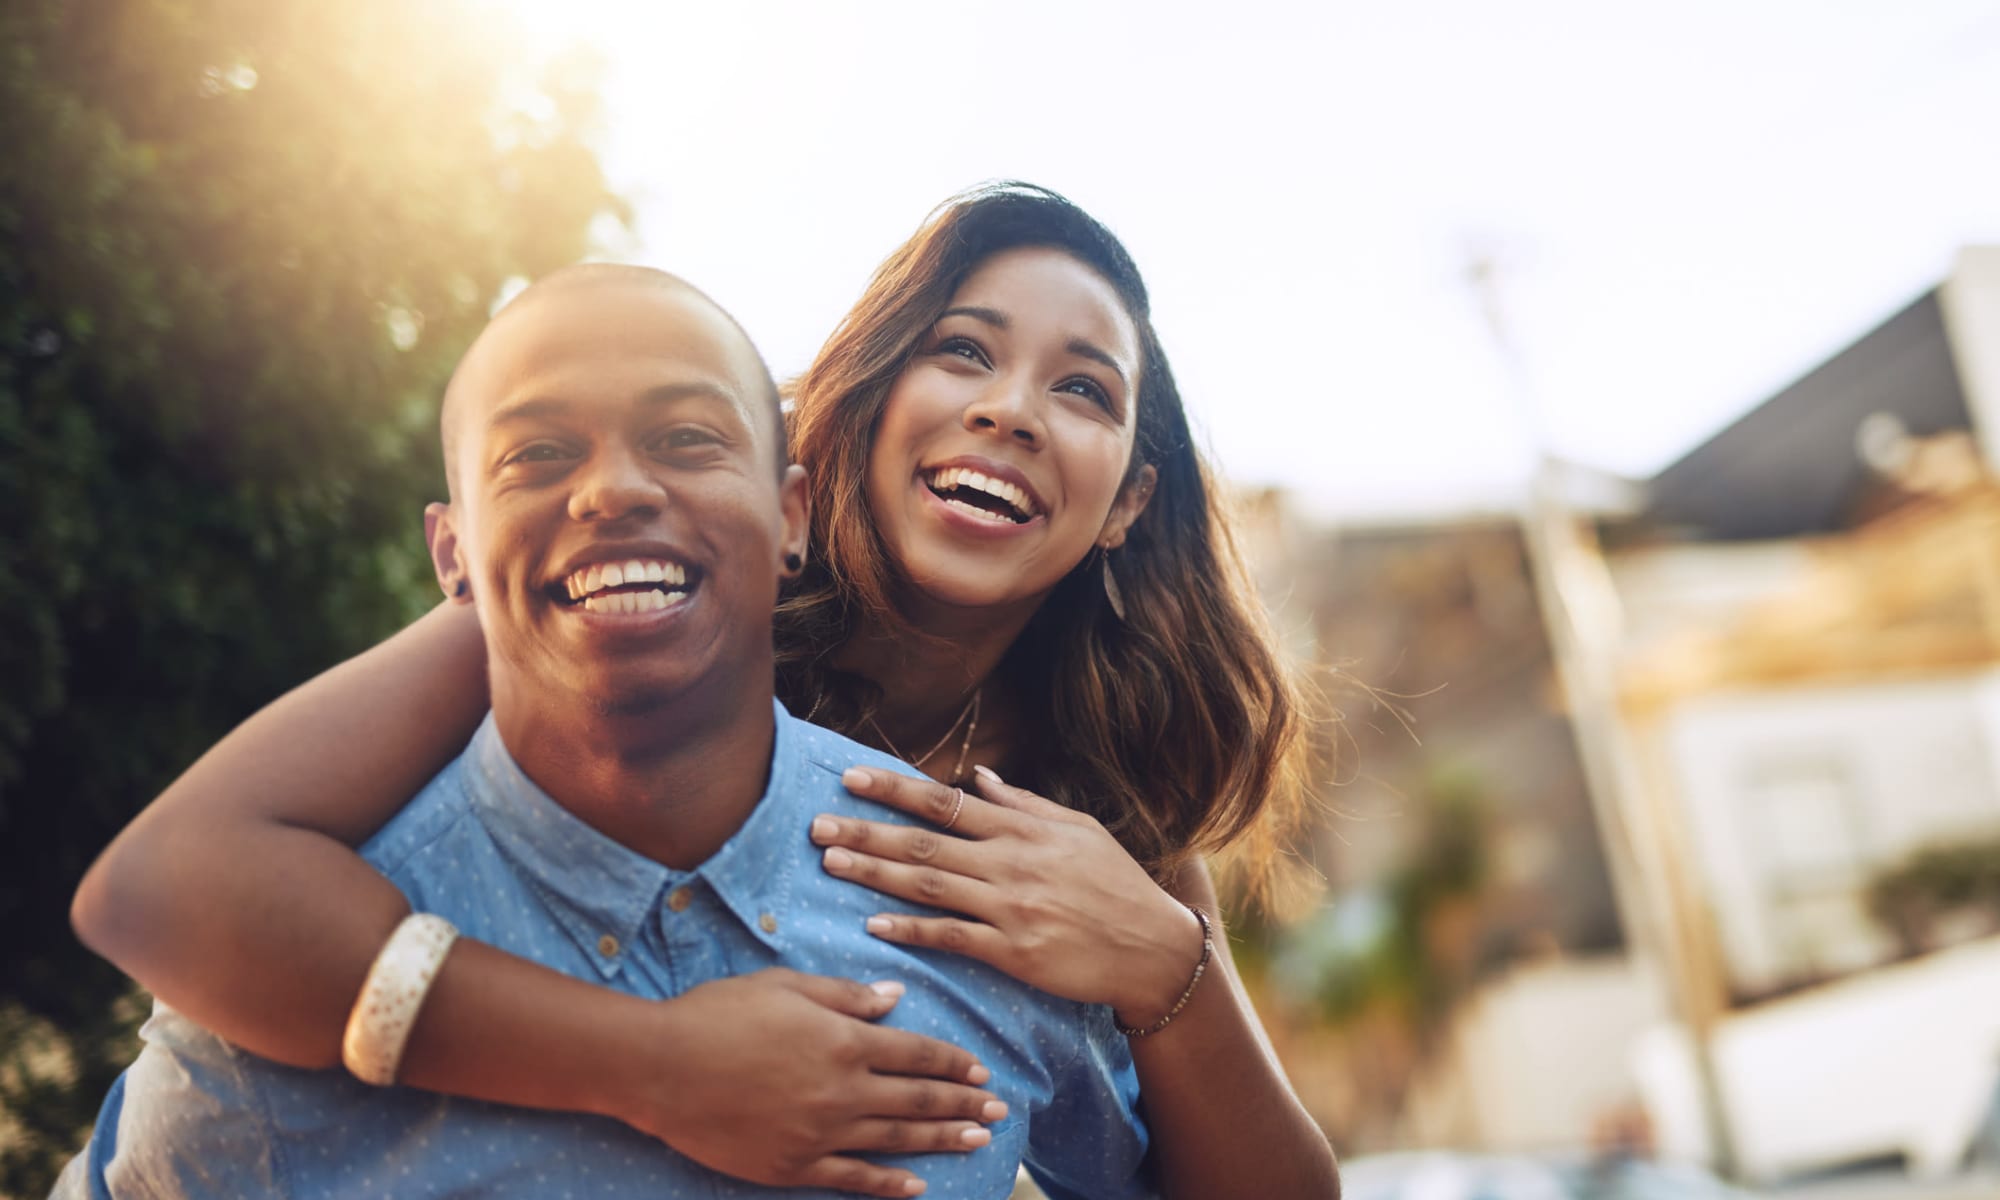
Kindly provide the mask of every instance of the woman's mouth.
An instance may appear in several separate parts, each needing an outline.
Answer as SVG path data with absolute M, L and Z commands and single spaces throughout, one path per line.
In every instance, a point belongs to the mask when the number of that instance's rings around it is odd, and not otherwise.
M 699 579 L 697 571 L 692 583 L 686 566 L 664 559 L 636 559 L 620 562 L 595 564 L 579 569 L 550 587 L 560 603 L 594 613 L 616 614 L 661 611 L 683 602 Z
M 943 467 L 924 472 L 921 477 L 926 486 L 945 503 L 975 518 L 998 524 L 1024 525 L 1041 514 L 1034 498 L 1018 485 L 963 467 Z

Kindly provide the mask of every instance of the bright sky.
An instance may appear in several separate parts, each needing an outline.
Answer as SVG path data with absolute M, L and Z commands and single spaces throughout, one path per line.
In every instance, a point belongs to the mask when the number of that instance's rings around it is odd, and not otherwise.
M 550 37 L 587 38 L 608 57 L 606 162 L 640 218 L 632 257 L 681 272 L 711 292 L 744 322 L 781 376 L 801 369 L 886 254 L 946 195 L 980 180 L 1017 176 L 1063 190 L 1122 235 L 1149 281 L 1165 346 L 1219 464 L 1236 481 L 1290 485 L 1321 511 L 1381 513 L 1506 504 L 1525 473 L 1530 438 L 1464 274 L 1474 254 L 1492 254 L 1539 421 L 1556 453 L 1628 475 L 1648 475 L 1938 281 L 1960 244 L 2000 239 L 2000 7 L 1992 0 L 1687 0 L 1671 5 L 1555 0 L 1363 3 L 834 2 L 665 4 L 649 0 L 501 0 Z

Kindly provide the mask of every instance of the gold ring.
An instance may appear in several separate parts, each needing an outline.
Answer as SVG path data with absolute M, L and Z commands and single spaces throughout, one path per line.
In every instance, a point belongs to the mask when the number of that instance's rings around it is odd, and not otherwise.
M 962 788 L 954 787 L 955 802 L 949 818 L 941 825 L 941 830 L 948 831 L 954 826 L 961 813 L 965 797 Z

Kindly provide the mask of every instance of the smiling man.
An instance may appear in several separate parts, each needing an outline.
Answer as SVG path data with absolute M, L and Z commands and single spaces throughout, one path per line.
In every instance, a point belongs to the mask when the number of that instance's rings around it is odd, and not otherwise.
M 685 1038 L 717 1037 L 716 1022 L 749 1020 L 727 991 L 776 968 L 905 985 L 905 995 L 874 1032 L 884 1052 L 953 1065 L 951 1078 L 983 1083 L 1010 1106 L 983 1149 L 921 1160 L 935 1196 L 1005 1197 L 1025 1156 L 1061 1195 L 1138 1196 L 1146 1144 L 1129 1057 L 1101 1013 L 1042 994 L 967 958 L 910 951 L 865 933 L 865 918 L 894 902 L 823 873 L 806 829 L 821 811 L 906 822 L 907 818 L 846 793 L 839 776 L 847 766 L 907 767 L 790 716 L 774 703 L 770 617 L 781 577 L 799 568 L 807 527 L 802 471 L 785 465 L 775 390 L 755 351 L 729 317 L 678 279 L 638 268 L 595 266 L 557 272 L 503 310 L 467 355 L 448 390 L 443 430 L 453 500 L 428 515 L 431 555 L 445 592 L 477 608 L 490 660 L 493 712 L 465 752 L 363 851 L 421 913 L 438 914 L 475 939 L 647 1000 Z M 763 1194 L 608 1116 L 530 1110 L 365 1084 L 343 1072 L 293 1069 L 252 1056 L 162 1006 L 145 1029 L 146 1046 L 57 1195 L 194 1197 L 427 1195 L 647 1197 Z M 888 1072 L 871 1077 L 892 1117 L 924 1106 Z

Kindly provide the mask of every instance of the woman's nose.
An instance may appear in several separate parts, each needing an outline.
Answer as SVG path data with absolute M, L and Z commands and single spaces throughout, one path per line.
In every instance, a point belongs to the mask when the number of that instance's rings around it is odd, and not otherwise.
M 963 422 L 966 428 L 975 432 L 995 434 L 1024 445 L 1039 448 L 1046 438 L 1040 390 L 1030 383 L 999 378 L 964 411 Z

